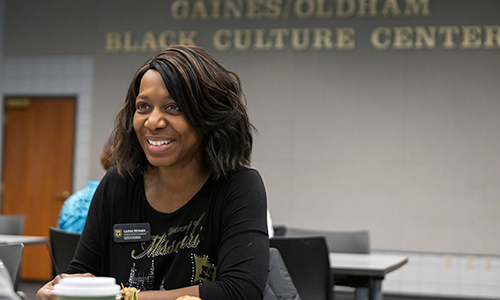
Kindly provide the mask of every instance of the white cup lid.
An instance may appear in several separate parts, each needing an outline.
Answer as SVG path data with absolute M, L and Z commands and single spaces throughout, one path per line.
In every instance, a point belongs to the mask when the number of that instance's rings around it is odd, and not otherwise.
M 86 297 L 101 297 L 114 296 L 118 294 L 121 290 L 120 286 L 116 284 L 115 278 L 109 277 L 67 277 L 61 279 L 58 284 L 55 285 L 53 290 L 54 294 L 61 296 Z

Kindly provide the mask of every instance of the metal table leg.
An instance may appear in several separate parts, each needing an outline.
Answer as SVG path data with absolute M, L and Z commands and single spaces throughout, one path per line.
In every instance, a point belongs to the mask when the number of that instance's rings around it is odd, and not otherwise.
M 369 293 L 368 288 L 364 287 L 359 287 L 355 289 L 355 300 L 368 300 L 368 295 Z
M 382 287 L 382 282 L 383 278 L 370 278 L 369 287 L 370 285 L 369 292 L 369 300 L 383 300 Z

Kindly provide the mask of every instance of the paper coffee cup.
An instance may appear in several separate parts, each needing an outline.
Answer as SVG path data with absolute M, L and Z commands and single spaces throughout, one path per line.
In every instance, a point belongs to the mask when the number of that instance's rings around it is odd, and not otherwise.
M 114 300 L 121 290 L 119 285 L 116 284 L 115 278 L 109 277 L 67 277 L 61 279 L 58 284 L 55 285 L 53 291 L 57 296 L 57 300 Z

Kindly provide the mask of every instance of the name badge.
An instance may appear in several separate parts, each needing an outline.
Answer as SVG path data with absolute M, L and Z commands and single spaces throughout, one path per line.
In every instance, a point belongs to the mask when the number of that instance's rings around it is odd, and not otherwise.
M 150 223 L 128 223 L 126 224 L 115 224 L 113 227 L 113 236 L 114 242 L 118 243 L 135 242 L 149 241 L 151 238 L 150 227 Z

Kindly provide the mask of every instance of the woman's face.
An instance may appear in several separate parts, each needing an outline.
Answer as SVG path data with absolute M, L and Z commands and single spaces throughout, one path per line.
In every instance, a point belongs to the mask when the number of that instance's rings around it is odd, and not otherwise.
M 148 70 L 141 79 L 139 93 L 136 99 L 135 108 L 136 108 L 133 119 L 133 125 L 139 142 L 149 162 L 156 167 L 184 168 L 201 164 L 202 156 L 202 143 L 203 137 L 200 131 L 196 129 L 188 123 L 175 101 L 171 97 L 164 83 L 160 74 L 154 70 Z

